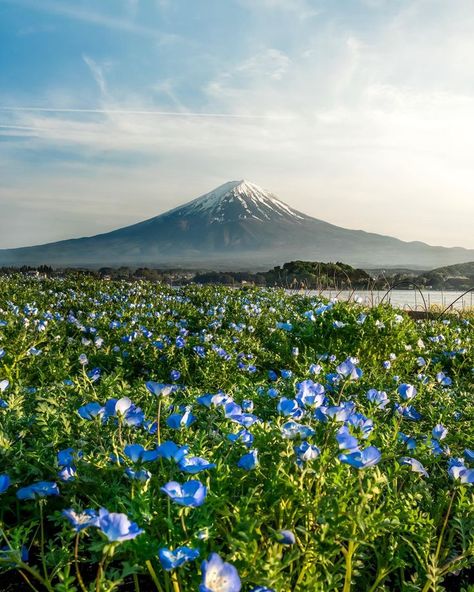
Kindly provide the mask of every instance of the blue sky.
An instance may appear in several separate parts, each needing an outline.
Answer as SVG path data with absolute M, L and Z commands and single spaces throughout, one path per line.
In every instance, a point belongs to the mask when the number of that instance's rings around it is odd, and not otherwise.
M 472 224 L 474 217 L 474 83 L 469 66 L 474 55 L 474 8 L 469 0 L 159 0 L 0 0 L 0 249 L 98 233 L 156 215 L 232 179 L 246 178 L 271 190 L 294 207 L 335 224 L 436 244 L 474 247 Z

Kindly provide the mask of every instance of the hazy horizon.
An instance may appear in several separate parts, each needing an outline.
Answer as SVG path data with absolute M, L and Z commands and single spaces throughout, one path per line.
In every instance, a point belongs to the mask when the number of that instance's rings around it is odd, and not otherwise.
M 474 55 L 474 11 L 469 0 L 447 3 L 440 0 L 357 0 L 342 2 L 299 0 L 230 0 L 226 3 L 203 0 L 198 5 L 180 0 L 103 0 L 98 7 L 92 0 L 66 1 L 0 0 L 0 197 L 0 249 L 25 246 L 102 233 L 148 219 L 187 202 L 230 180 L 245 178 L 265 188 L 297 210 L 335 225 L 436 245 L 474 248 L 473 218 L 474 83 L 468 73 L 469 55 Z

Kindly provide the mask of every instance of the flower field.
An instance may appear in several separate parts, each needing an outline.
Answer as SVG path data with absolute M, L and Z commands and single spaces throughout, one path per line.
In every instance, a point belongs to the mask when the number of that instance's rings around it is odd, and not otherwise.
M 473 590 L 474 502 L 474 316 L 415 321 L 388 306 L 367 309 L 357 304 L 320 301 L 315 297 L 254 288 L 242 290 L 193 286 L 175 289 L 150 283 L 101 282 L 87 279 L 40 280 L 18 276 L 0 280 L 0 590 L 179 592 L 410 591 Z

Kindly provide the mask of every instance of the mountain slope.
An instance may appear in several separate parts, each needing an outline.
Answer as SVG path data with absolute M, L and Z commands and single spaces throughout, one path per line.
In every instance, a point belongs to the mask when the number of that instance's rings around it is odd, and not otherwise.
M 329 261 L 341 260 L 360 267 L 383 266 L 428 267 L 458 263 L 474 259 L 474 250 L 455 248 L 433 247 L 420 242 L 404 242 L 394 238 L 357 230 L 344 229 L 309 216 L 290 207 L 274 195 L 247 181 L 232 181 L 186 204 L 143 222 L 104 234 L 38 246 L 0 251 L 0 265 L 32 265 L 47 264 L 59 266 L 76 265 L 94 266 L 107 265 L 177 265 L 203 267 L 236 267 L 254 269 L 294 259 Z

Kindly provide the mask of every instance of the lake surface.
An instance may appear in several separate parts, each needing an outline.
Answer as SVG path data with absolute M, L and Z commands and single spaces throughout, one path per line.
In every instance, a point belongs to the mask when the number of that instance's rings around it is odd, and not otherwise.
M 474 293 L 471 292 L 463 296 L 463 292 L 451 291 L 442 291 L 428 290 L 420 292 L 416 290 L 393 290 L 387 295 L 387 290 L 373 291 L 358 290 L 354 291 L 344 290 L 342 291 L 330 290 L 320 292 L 312 290 L 308 290 L 303 292 L 315 296 L 320 294 L 326 298 L 332 298 L 336 297 L 341 301 L 354 300 L 370 306 L 375 306 L 380 303 L 385 296 L 384 302 L 388 302 L 394 306 L 408 310 L 425 310 L 425 307 L 435 306 L 438 308 L 446 308 L 457 299 L 457 301 L 452 307 L 459 310 L 474 309 Z M 301 293 L 302 291 L 290 291 L 288 292 Z

